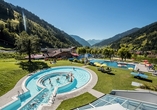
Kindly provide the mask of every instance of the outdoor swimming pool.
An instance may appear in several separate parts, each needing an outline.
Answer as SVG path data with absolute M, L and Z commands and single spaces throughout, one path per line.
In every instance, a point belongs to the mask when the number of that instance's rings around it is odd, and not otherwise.
M 100 59 L 94 59 L 89 61 L 93 63 L 96 62 L 103 64 L 106 64 L 107 66 L 119 68 L 118 66 L 118 62 L 114 61 L 108 61 Z M 126 64 L 126 66 L 122 66 L 121 68 L 127 68 L 125 69 L 132 68 L 133 68 L 134 70 L 135 66 L 134 64 Z
M 28 77 L 24 83 L 25 87 L 29 90 L 26 92 L 22 92 L 20 91 L 18 95 L 18 100 L 17 100 L 10 104 L 2 108 L 2 110 L 16 110 L 14 109 L 23 110 L 27 110 L 25 109 L 33 110 L 38 108 L 41 104 L 48 103 L 50 99 L 54 95 L 54 91 L 56 91 L 55 95 L 56 94 L 60 94 L 68 92 L 69 93 L 78 89 L 82 87 L 88 83 L 91 77 L 91 74 L 86 70 L 78 67 L 66 66 L 61 66 L 63 67 L 58 67 L 52 68 L 45 70 L 40 71 Z

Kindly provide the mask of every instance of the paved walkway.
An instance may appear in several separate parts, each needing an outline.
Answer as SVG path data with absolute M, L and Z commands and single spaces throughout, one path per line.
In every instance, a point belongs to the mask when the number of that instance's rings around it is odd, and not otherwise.
M 104 93 L 102 93 L 96 90 L 92 89 L 91 88 L 88 92 L 94 96 L 98 98 L 104 95 Z
M 143 72 L 147 72 L 151 73 L 155 71 L 151 70 L 149 70 L 148 67 L 147 67 L 144 65 L 140 64 L 136 64 L 136 66 L 135 70 L 139 69 L 139 70 Z

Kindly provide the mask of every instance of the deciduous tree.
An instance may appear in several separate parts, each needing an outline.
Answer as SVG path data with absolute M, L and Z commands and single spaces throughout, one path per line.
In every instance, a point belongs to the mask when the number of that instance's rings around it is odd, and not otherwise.
M 16 49 L 20 54 L 24 53 L 28 55 L 29 61 L 30 63 L 31 61 L 31 54 L 34 54 L 40 51 L 40 47 L 39 38 L 36 36 L 31 36 L 33 35 L 29 36 L 25 31 L 21 33 L 19 37 L 17 37 L 15 42 L 16 48 Z

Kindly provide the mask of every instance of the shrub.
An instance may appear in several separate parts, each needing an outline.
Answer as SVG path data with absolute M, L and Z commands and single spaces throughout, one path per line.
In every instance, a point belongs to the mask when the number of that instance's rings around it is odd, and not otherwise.
M 141 89 L 145 89 L 145 85 L 141 85 L 140 87 Z
M 157 85 L 155 86 L 154 87 L 155 91 L 157 91 Z
M 73 62 L 78 62 L 78 60 L 76 59 L 74 59 Z
M 80 59 L 79 61 L 78 59 L 78 63 L 81 63 Z
M 157 85 L 155 86 L 151 86 L 147 84 L 144 84 L 139 87 L 142 89 L 146 89 L 150 90 L 157 91 Z
M 90 65 L 90 62 L 87 62 L 88 65 Z
M 155 91 L 155 90 L 154 86 L 150 86 L 150 88 L 148 89 Z
M 15 54 L 13 53 L 0 53 L 0 58 L 6 59 L 9 58 L 15 58 Z
M 150 89 L 150 85 L 149 85 L 145 83 L 145 85 L 144 83 L 145 89 Z
M 84 58 L 82 58 L 81 61 L 81 63 L 84 63 Z
M 25 59 L 25 55 L 22 55 L 16 54 L 14 58 L 17 60 L 21 60 Z

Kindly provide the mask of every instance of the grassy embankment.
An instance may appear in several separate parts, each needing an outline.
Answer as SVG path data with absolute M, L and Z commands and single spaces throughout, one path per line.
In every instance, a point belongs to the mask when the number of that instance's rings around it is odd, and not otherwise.
M 17 82 L 19 80 L 23 77 L 28 73 L 27 71 L 23 70 L 20 68 L 19 69 L 19 65 L 14 64 L 17 62 L 13 59 L 0 59 L 0 66 L 1 64 L 0 69 L 0 96 L 1 96 L 7 92 L 12 89 Z

